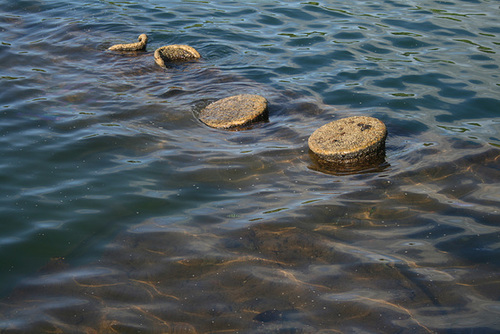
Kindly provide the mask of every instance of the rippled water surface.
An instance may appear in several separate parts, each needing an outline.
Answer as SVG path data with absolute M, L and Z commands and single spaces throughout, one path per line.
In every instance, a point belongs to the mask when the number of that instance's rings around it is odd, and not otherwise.
M 281 1 L 67 1 L 3 0 L 0 12 L 0 319 L 0 332 L 129 333 L 487 333 L 500 332 L 500 98 L 500 3 L 492 0 L 430 1 L 337 1 L 303 2 Z M 378 167 L 349 173 L 338 173 L 317 169 L 308 152 L 307 140 L 314 130 L 332 120 L 358 114 L 380 118 L 388 127 L 386 161 Z M 199 109 L 214 100 L 241 93 L 259 94 L 269 99 L 269 121 L 239 132 L 211 129 L 196 119 Z M 202 53 L 202 60 L 161 68 L 154 63 L 153 50 L 167 44 L 188 44 Z M 146 52 L 121 53 L 106 51 L 112 44 L 134 42 L 141 32 L 150 36 Z

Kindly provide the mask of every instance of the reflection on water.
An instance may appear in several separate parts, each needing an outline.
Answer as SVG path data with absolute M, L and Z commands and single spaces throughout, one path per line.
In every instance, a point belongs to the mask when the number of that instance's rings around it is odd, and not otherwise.
M 9 332 L 120 333 L 207 333 L 470 332 L 492 333 L 499 330 L 499 163 L 497 65 L 498 6 L 490 2 L 443 4 L 431 1 L 423 3 L 357 2 L 355 6 L 341 2 L 288 4 L 283 2 L 242 4 L 177 1 L 170 3 L 106 2 L 72 3 L 19 1 L 2 8 L 0 60 L 7 65 L 2 75 L 0 152 L 1 224 L 0 231 L 1 272 L 0 329 Z M 370 115 L 384 120 L 389 132 L 385 161 L 358 171 L 332 172 L 316 167 L 308 152 L 307 139 L 316 128 L 332 120 L 355 115 Z M 211 101 L 241 92 L 266 96 L 270 103 L 270 120 L 244 131 L 224 131 L 205 127 L 196 117 L 198 110 Z M 204 56 L 201 61 L 161 68 L 155 65 L 151 52 L 158 46 L 177 43 L 194 45 Z M 131 40 L 144 31 L 151 37 L 147 52 L 125 55 L 105 51 L 109 45 Z

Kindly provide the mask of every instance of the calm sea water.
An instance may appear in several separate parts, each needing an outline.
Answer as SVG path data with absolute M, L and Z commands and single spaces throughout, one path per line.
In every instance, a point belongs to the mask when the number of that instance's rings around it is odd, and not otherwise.
M 493 0 L 430 1 L 330 1 L 308 2 L 276 1 L 67 1 L 3 0 L 0 10 L 0 325 L 1 332 L 130 333 L 491 333 L 500 331 L 500 55 L 500 2 Z M 330 173 L 314 167 L 306 142 L 316 128 L 334 119 L 363 114 L 384 120 L 388 128 L 386 162 L 379 167 L 354 173 Z M 222 131 L 206 127 L 195 118 L 200 108 L 213 100 L 241 93 L 260 94 L 270 100 L 270 121 L 243 131 Z M 201 61 L 160 68 L 154 64 L 153 50 L 167 44 L 189 44 L 204 56 Z M 151 38 L 146 52 L 120 54 L 105 50 L 112 44 L 133 42 L 143 32 Z

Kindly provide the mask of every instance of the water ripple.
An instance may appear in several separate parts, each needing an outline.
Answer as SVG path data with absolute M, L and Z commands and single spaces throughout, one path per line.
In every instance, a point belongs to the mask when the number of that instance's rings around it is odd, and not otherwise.
M 499 202 L 498 171 L 499 150 L 498 93 L 498 5 L 490 1 L 464 2 L 355 2 L 260 3 L 188 1 L 111 2 L 107 1 L 41 3 L 27 0 L 7 3 L 0 16 L 0 60 L 5 65 L 2 74 L 0 151 L 1 217 L 0 245 L 3 297 L 0 303 L 0 329 L 45 332 L 212 332 L 235 331 L 256 333 L 342 331 L 391 332 L 498 331 Z M 337 174 L 318 169 L 310 159 L 306 140 L 319 125 L 354 114 L 380 117 L 389 129 L 385 164 L 362 172 Z M 269 101 L 270 120 L 244 131 L 225 131 L 208 128 L 196 119 L 200 110 L 214 100 L 243 92 L 264 95 Z M 191 44 L 204 56 L 200 61 L 159 68 L 151 55 L 156 48 L 168 44 Z M 130 54 L 106 51 L 111 44 L 133 41 L 143 31 L 151 38 L 146 52 Z

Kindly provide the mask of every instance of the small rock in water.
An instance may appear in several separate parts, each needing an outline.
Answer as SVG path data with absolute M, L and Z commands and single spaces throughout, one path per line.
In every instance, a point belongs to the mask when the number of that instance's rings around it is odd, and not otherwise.
M 165 66 L 165 62 L 169 62 L 182 61 L 192 60 L 201 58 L 201 56 L 197 50 L 187 45 L 167 45 L 159 48 L 155 50 L 154 55 L 155 62 L 160 66 Z
M 138 38 L 138 42 L 134 43 L 124 44 L 117 44 L 112 46 L 107 50 L 116 51 L 138 51 L 145 50 L 147 45 L 147 42 L 148 38 L 146 34 L 140 34 Z
M 268 101 L 263 97 L 258 95 L 244 94 L 228 97 L 211 103 L 200 112 L 199 118 L 202 122 L 211 127 L 223 129 L 237 128 L 246 126 L 254 122 L 267 120 L 268 116 Z
M 334 121 L 324 125 L 318 129 L 309 137 L 308 144 L 310 149 L 318 159 L 318 162 L 322 165 L 334 164 L 335 165 L 362 165 L 374 161 L 383 160 L 385 149 L 385 140 L 387 136 L 387 130 L 385 124 L 376 118 L 363 116 L 354 116 Z

